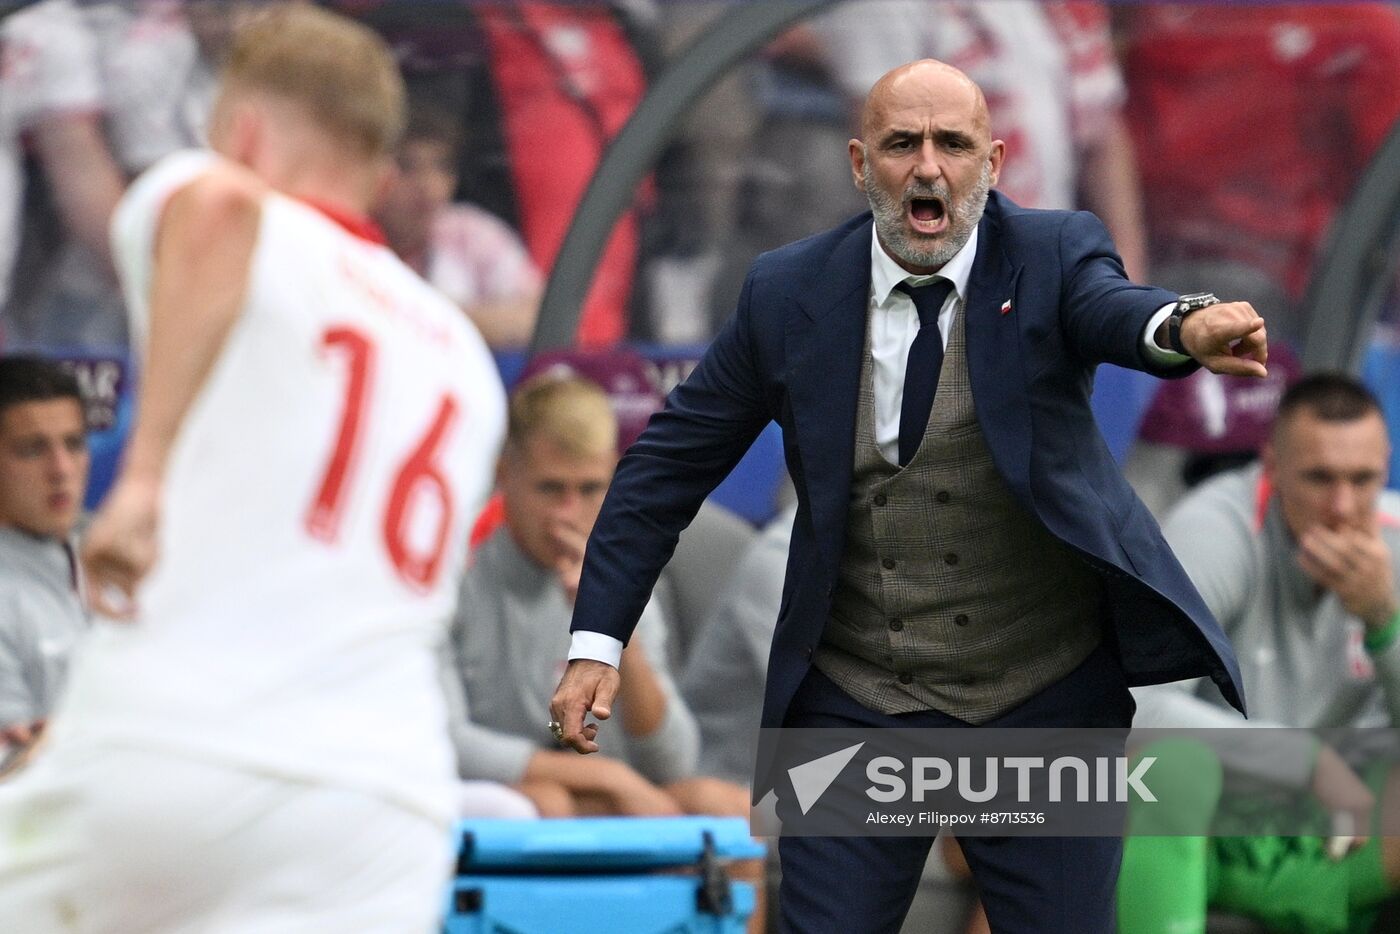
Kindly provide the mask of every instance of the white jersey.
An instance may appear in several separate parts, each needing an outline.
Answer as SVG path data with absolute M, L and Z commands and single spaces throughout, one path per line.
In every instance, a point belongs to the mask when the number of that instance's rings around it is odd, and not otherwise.
M 100 625 L 75 665 L 67 702 L 54 723 L 56 744 L 65 733 L 170 748 L 290 777 L 367 788 L 440 818 L 452 811 L 452 758 L 434 655 L 453 607 L 471 519 L 489 491 L 504 426 L 504 394 L 491 355 L 468 319 L 387 250 L 307 203 L 267 194 L 243 310 L 181 428 L 164 479 L 158 564 L 138 592 L 139 618 L 134 625 Z M 157 221 L 169 196 L 206 170 L 217 156 L 188 150 L 165 158 L 134 183 L 113 217 L 113 249 L 132 319 L 133 345 L 145 345 Z

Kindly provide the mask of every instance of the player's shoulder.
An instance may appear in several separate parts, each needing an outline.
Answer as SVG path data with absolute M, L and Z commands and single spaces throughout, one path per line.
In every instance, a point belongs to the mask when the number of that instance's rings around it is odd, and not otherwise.
M 263 255 L 266 269 L 281 282 L 287 279 L 289 256 L 301 257 L 303 274 L 317 268 L 337 288 L 345 288 L 360 312 L 369 316 L 388 333 L 396 334 L 424 350 L 459 362 L 465 353 L 489 360 L 487 345 L 460 307 L 401 259 L 387 244 L 380 229 L 367 218 L 329 206 L 273 192 L 264 199 L 267 216 L 263 227 L 267 240 Z M 229 186 L 215 197 L 239 197 L 237 178 L 226 179 Z M 348 307 L 335 307 L 336 314 L 344 314 Z M 305 275 L 297 280 L 310 282 Z
M 252 251 L 258 239 L 264 198 L 268 190 L 265 184 L 246 169 L 216 156 L 170 180 L 168 185 L 153 193 L 152 203 L 141 208 L 151 228 L 150 248 L 154 255 L 163 251 L 175 251 L 166 255 L 189 258 L 204 254 L 216 243 L 223 250 Z
M 394 290 L 403 314 L 395 317 L 408 331 L 449 352 L 453 359 L 460 361 L 463 353 L 474 355 L 480 360 L 490 360 L 490 352 L 479 331 L 456 303 L 407 264 L 385 244 L 380 244 L 376 250 L 378 263 L 374 266 L 379 286 Z
M 0 548 L 0 555 L 5 557 L 6 561 L 0 564 L 0 640 L 28 626 L 30 613 L 26 608 L 30 606 L 34 593 L 42 588 L 28 555 L 18 554 L 12 550 Z
M 196 228 L 202 231 L 214 233 L 241 219 L 259 216 L 263 202 L 270 189 L 264 181 L 247 168 L 216 155 L 204 162 L 200 171 L 190 173 L 185 181 L 172 189 L 169 196 L 171 204 L 178 204 L 187 209 Z
M 204 171 L 193 177 L 183 190 L 190 198 L 203 206 L 216 209 L 234 210 L 257 208 L 270 190 L 266 182 L 246 167 L 216 156 L 208 162 Z
M 1164 528 L 1170 526 L 1174 531 L 1196 534 L 1221 534 L 1230 529 L 1251 538 L 1263 524 L 1264 514 L 1272 500 L 1272 490 L 1260 464 L 1256 463 L 1239 469 L 1223 472 L 1205 481 L 1187 493 L 1167 517 Z
M 142 173 L 128 188 L 113 215 L 112 232 L 120 247 L 121 239 L 135 237 L 143 241 L 152 237 L 168 207 L 177 201 L 194 209 L 193 214 L 211 224 L 234 217 L 239 213 L 256 213 L 267 191 L 266 185 L 248 170 L 207 150 L 182 150 L 163 157 Z

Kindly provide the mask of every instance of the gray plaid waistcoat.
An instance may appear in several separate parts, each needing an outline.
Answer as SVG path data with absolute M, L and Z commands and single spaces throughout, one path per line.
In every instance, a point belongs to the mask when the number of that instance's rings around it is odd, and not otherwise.
M 1018 504 L 997 472 L 977 422 L 966 364 L 962 311 L 954 317 L 930 420 L 917 454 L 903 470 L 888 462 L 875 444 L 871 354 L 867 329 L 856 425 L 854 469 L 845 547 L 830 617 L 813 660 L 816 667 L 860 703 L 887 714 L 933 709 L 975 724 L 1002 715 L 1071 672 L 1100 643 L 1104 629 L 1098 576 Z

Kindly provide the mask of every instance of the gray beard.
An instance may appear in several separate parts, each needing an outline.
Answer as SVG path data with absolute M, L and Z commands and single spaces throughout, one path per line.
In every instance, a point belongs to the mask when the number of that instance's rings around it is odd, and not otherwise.
M 976 184 L 962 204 L 954 204 L 945 185 L 917 185 L 905 190 L 902 200 L 895 200 L 876 185 L 868 159 L 864 165 L 863 176 L 867 196 L 881 243 L 896 259 L 912 266 L 937 269 L 949 262 L 965 245 L 982 217 L 991 186 L 990 162 L 985 162 Z M 903 227 L 904 207 L 913 197 L 941 197 L 950 217 L 949 236 L 942 245 L 929 249 L 921 249 L 912 242 Z

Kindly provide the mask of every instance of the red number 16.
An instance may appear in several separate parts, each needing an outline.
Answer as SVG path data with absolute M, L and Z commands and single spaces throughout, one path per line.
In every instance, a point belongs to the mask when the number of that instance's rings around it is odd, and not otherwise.
M 451 488 L 435 459 L 457 418 L 457 404 L 451 396 L 444 394 L 429 428 L 398 470 L 389 494 L 382 525 L 384 541 L 390 562 L 403 580 L 414 588 L 427 589 L 436 581 L 447 546 L 455 506 Z M 364 333 L 344 325 L 326 329 L 321 340 L 322 351 L 344 355 L 349 373 L 336 444 L 304 522 L 310 536 L 328 544 L 336 540 L 360 446 L 360 436 L 374 374 L 375 346 Z M 439 500 L 438 523 L 429 548 L 415 551 L 408 540 L 414 508 L 424 502 L 425 494 Z

